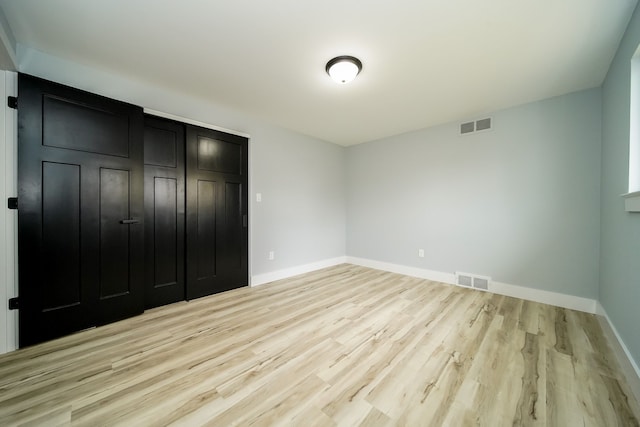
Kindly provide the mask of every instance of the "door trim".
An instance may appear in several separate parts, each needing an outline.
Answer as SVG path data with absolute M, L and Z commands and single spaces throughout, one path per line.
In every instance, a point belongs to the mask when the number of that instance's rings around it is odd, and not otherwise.
M 0 333 L 0 354 L 16 350 L 18 346 L 18 310 L 8 310 L 8 298 L 18 297 L 17 282 L 18 261 L 17 232 L 17 211 L 6 209 L 6 203 L 7 197 L 17 197 L 17 111 L 8 107 L 6 102 L 7 96 L 17 96 L 17 73 L 3 70 L 0 76 L 0 94 L 4 107 L 0 120 L 4 125 L 4 132 L 0 133 L 0 161 L 0 165 L 4 168 L 4 172 L 0 174 L 0 196 L 3 206 L 0 215 L 0 264 L 0 271 L 4 272 L 0 280 L 0 318 L 2 322 Z
M 143 108 L 143 112 L 146 114 L 164 118 L 169 119 L 183 123 L 218 131 L 250 139 L 250 135 L 243 132 L 222 127 L 190 119 L 176 115 L 155 110 L 147 108 Z

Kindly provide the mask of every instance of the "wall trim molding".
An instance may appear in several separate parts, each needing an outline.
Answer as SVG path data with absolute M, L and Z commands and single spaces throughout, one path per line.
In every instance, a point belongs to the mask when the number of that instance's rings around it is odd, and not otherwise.
M 207 123 L 202 122 L 173 114 L 151 109 L 146 107 L 143 109 L 145 114 L 147 114 L 176 121 L 196 126 L 214 130 L 239 136 L 244 137 L 250 140 L 250 135 L 244 132 L 238 131 Z
M 294 267 L 251 276 L 251 286 L 253 287 L 294 276 L 345 263 L 351 264 L 434 281 L 448 284 L 455 285 L 455 274 L 424 269 L 351 256 L 343 256 L 329 259 Z M 559 293 L 492 281 L 489 285 L 489 291 L 498 294 L 556 306 L 596 314 L 596 300 Z
M 18 242 L 17 237 L 17 211 L 6 209 L 6 205 L 1 207 L 0 220 L 0 316 L 0 355 L 18 349 L 18 310 L 12 311 L 8 310 L 7 302 L 9 298 L 18 296 L 17 269 Z M 3 70 L 0 74 L 1 97 L 4 103 L 1 121 L 5 125 L 0 127 L 0 143 L 0 165 L 4 170 L 0 171 L 0 197 L 2 203 L 6 203 L 6 197 L 14 197 L 18 195 L 17 190 L 17 112 L 6 105 L 6 96 L 17 96 L 17 73 Z
M 596 312 L 596 300 L 531 288 L 493 281 L 490 282 L 488 291 L 494 293 L 552 305 L 556 306 L 585 312 L 593 314 Z M 378 261 L 354 257 L 347 256 L 347 262 L 352 264 L 430 280 L 455 285 L 455 275 L 452 273 L 448 273 L 423 269 Z
M 640 402 L 640 368 L 635 361 L 601 303 L 598 301 L 596 311 L 597 317 L 600 322 L 601 327 L 617 359 L 623 374 L 633 393 L 636 399 Z
M 336 257 L 294 267 L 274 271 L 251 276 L 250 284 L 251 288 L 275 281 L 292 277 L 294 276 L 311 272 L 325 268 L 334 266 L 346 263 L 346 257 Z
M 450 284 L 455 285 L 455 274 L 436 271 L 390 263 L 362 258 L 347 256 L 346 258 L 346 262 L 352 264 L 366 267 L 414 277 Z
M 596 314 L 596 300 L 565 294 L 515 285 L 498 282 L 491 282 L 489 286 L 489 291 L 498 294 L 551 305 L 555 306 L 584 312 L 592 314 Z

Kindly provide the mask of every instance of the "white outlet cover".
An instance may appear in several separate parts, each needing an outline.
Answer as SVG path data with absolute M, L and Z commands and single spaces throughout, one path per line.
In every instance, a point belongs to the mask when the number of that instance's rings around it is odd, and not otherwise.
M 419 257 L 423 257 L 425 256 L 424 251 L 424 249 L 419 249 L 418 251 L 418 255 Z
M 262 194 L 260 193 L 256 193 L 256 202 L 261 202 L 262 200 Z

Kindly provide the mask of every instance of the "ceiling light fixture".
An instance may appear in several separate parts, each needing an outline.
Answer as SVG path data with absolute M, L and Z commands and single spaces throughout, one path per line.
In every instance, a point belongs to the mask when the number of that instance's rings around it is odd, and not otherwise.
M 362 69 L 362 65 L 361 61 L 354 57 L 350 56 L 340 56 L 332 59 L 326 64 L 326 71 L 331 78 L 338 83 L 345 84 L 353 80 L 359 74 Z

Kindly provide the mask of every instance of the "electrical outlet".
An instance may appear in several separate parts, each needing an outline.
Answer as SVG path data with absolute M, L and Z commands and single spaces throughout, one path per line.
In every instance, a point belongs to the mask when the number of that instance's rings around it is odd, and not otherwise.
M 270 260 L 274 260 L 275 258 L 275 253 L 274 251 L 270 251 L 268 255 L 268 259 Z
M 262 200 L 262 194 L 260 193 L 256 193 L 256 202 L 261 202 Z
M 418 249 L 418 256 L 422 258 L 424 258 L 425 254 L 424 253 L 424 249 Z

